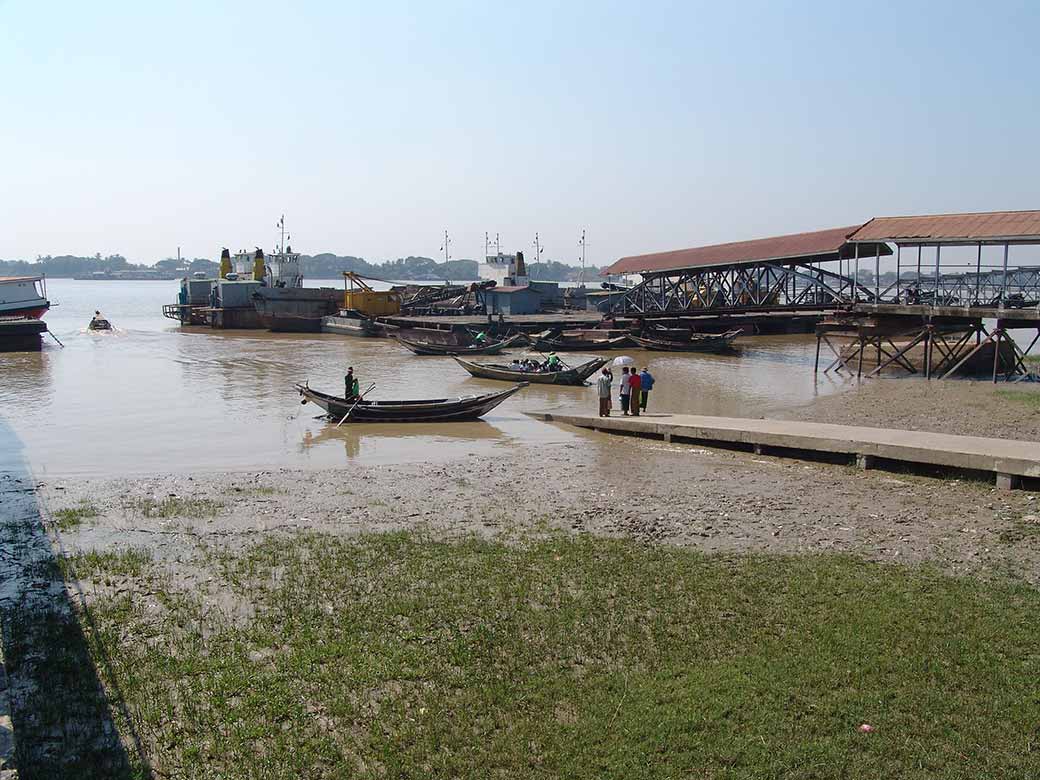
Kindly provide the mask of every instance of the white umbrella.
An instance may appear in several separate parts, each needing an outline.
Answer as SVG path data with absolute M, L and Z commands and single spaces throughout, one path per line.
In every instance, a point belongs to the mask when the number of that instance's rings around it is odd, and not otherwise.
M 612 365 L 617 366 L 621 366 L 634 365 L 635 363 L 634 359 L 629 356 L 618 356 L 613 360 Z

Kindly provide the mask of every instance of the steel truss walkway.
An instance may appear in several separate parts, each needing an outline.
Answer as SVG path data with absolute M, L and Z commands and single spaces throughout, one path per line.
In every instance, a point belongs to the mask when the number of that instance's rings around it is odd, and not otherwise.
M 904 276 L 882 288 L 855 284 L 853 278 L 811 263 L 779 263 L 766 261 L 755 264 L 645 273 L 643 281 L 614 302 L 611 314 L 651 318 L 749 312 L 838 310 L 858 304 L 914 304 L 927 306 L 1034 307 L 1040 303 L 1040 267 L 1018 267 L 992 271 L 947 273 L 936 276 L 928 274 Z

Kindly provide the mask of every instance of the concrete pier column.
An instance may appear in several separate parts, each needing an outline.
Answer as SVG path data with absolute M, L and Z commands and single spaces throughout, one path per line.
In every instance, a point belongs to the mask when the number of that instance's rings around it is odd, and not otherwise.
M 1020 484 L 1020 477 L 1016 475 L 1001 473 L 996 473 L 996 488 L 1004 490 L 1010 490 L 1018 488 Z
M 875 456 L 863 454 L 856 454 L 856 467 L 862 470 L 865 470 L 873 468 L 875 463 Z

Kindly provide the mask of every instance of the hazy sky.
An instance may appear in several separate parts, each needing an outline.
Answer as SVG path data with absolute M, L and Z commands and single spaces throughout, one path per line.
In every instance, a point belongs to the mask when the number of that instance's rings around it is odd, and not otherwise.
M 549 258 L 575 262 L 581 228 L 588 229 L 588 261 L 600 265 L 624 255 L 855 223 L 882 214 L 1040 208 L 1040 3 L 784 3 L 314 2 L 52 2 L 0 0 L 0 259 L 32 258 L 39 254 L 119 252 L 134 261 L 153 262 L 181 248 L 187 256 L 213 256 L 223 247 L 272 246 L 278 214 L 285 213 L 297 251 L 351 253 L 376 261 L 408 254 L 436 255 L 445 228 L 452 234 L 452 257 L 479 257 L 485 231 L 500 232 L 504 250 L 529 249 L 538 230 Z

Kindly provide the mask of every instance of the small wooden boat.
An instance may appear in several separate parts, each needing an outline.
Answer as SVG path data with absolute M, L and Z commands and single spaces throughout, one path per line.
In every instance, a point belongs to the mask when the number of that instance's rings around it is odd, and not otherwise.
M 541 352 L 562 351 L 601 351 L 624 348 L 631 345 L 631 341 L 628 335 L 603 338 L 590 337 L 586 335 L 571 335 L 551 331 L 547 331 L 540 334 L 534 334 L 531 338 L 533 347 Z
M 110 323 L 107 319 L 94 317 L 88 325 L 88 330 L 99 331 L 109 331 L 113 329 Z
M 321 332 L 362 337 L 373 337 L 382 335 L 379 325 L 372 319 L 353 311 L 343 310 L 334 316 L 326 316 L 321 319 Z
M 415 340 L 398 333 L 394 337 L 403 346 L 418 355 L 456 356 L 457 355 L 496 354 L 514 345 L 523 345 L 526 341 L 526 337 L 521 334 L 516 334 L 496 342 L 469 344 L 471 345 L 446 344 Z
M 683 340 L 673 339 L 665 339 L 642 336 L 631 336 L 632 340 L 644 349 L 658 351 L 689 352 L 719 352 L 729 349 L 734 339 L 743 332 L 739 328 L 722 333 L 710 334 L 703 334 L 693 333 Z
M 346 416 L 348 422 L 452 422 L 478 419 L 524 387 L 528 383 L 522 382 L 511 388 L 495 393 L 467 396 L 450 399 L 410 400 L 400 401 L 376 401 L 349 399 L 329 395 L 312 389 L 306 384 L 295 386 L 304 400 L 300 403 L 312 402 L 325 410 L 329 418 L 340 422 Z
M 575 367 L 553 372 L 549 371 L 520 371 L 503 364 L 477 363 L 455 357 L 454 359 L 473 376 L 504 381 L 565 385 L 582 385 L 588 377 L 603 367 L 609 361 L 605 358 L 597 358 L 586 362 Z

